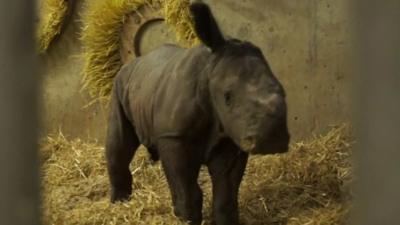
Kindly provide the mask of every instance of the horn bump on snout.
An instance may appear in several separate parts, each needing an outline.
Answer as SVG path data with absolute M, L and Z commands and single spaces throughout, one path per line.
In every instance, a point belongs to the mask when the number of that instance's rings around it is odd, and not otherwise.
M 268 102 L 266 103 L 271 111 L 271 113 L 274 113 L 281 114 L 286 111 L 286 104 L 285 100 L 283 96 L 278 94 L 273 94 L 268 100 Z

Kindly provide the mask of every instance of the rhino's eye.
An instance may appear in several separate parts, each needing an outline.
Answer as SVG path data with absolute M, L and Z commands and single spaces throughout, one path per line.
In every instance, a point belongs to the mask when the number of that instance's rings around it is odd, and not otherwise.
M 232 104 L 232 92 L 230 91 L 228 91 L 224 93 L 224 99 L 225 103 L 227 106 L 231 106 Z

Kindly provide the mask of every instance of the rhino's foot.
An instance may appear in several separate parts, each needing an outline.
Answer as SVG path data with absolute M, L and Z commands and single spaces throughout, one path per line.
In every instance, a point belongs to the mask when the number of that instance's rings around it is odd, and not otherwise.
M 119 202 L 125 202 L 130 200 L 130 197 L 132 193 L 132 189 L 128 190 L 122 190 L 114 189 L 116 190 L 112 190 L 111 197 L 111 201 L 112 203 Z

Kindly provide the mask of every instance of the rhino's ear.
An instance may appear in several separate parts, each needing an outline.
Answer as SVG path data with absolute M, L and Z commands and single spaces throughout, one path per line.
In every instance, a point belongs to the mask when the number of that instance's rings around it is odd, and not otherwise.
M 200 40 L 213 51 L 215 51 L 225 43 L 225 40 L 210 9 L 206 4 L 202 2 L 197 0 L 198 1 L 191 1 L 190 10 L 194 20 L 194 25 L 195 31 Z

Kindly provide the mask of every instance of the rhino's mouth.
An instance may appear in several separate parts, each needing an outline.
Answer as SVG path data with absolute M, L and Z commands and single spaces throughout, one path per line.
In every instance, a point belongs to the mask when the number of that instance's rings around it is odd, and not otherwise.
M 256 138 L 249 137 L 244 139 L 240 142 L 240 146 L 242 150 L 251 154 L 269 154 L 284 153 L 288 151 L 289 147 L 289 139 L 270 141 L 265 141 L 261 143 L 257 143 L 257 142 Z
M 243 139 L 240 144 L 241 147 L 243 151 L 251 153 L 252 152 L 253 152 L 256 147 L 256 139 L 252 137 L 248 137 L 244 139 Z

